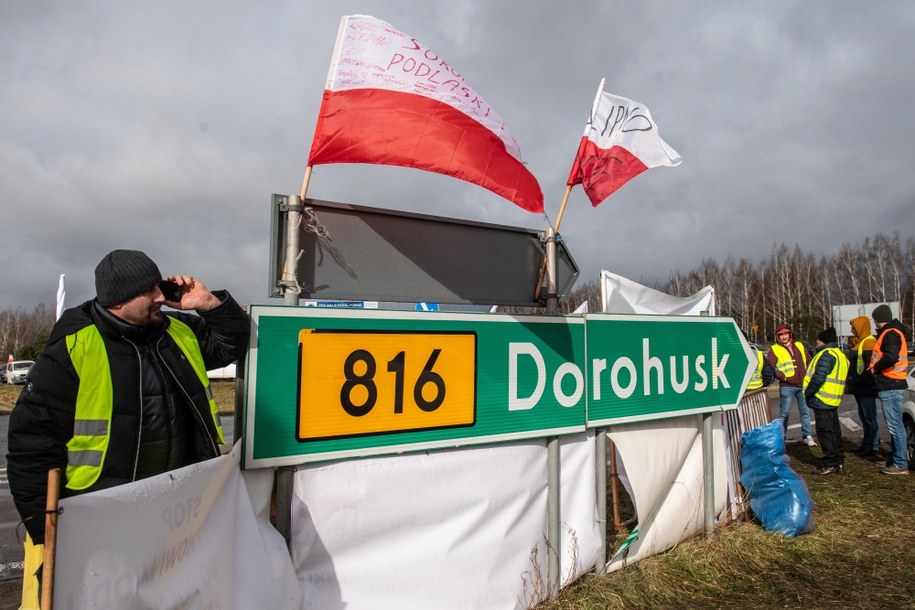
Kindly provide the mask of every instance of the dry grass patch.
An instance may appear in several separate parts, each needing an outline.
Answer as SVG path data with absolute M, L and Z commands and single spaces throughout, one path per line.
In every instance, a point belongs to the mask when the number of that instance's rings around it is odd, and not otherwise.
M 539 610 L 590 610 L 622 608 L 726 608 L 743 606 L 757 608 L 910 608 L 915 606 L 915 587 L 909 553 L 915 546 L 912 500 L 915 495 L 915 476 L 882 476 L 872 462 L 847 454 L 844 475 L 819 477 L 811 473 L 820 463 L 820 450 L 794 444 L 788 448 L 794 470 L 807 481 L 814 503 L 814 533 L 793 538 L 767 532 L 754 522 L 733 523 L 718 529 L 713 540 L 700 536 L 686 541 L 669 551 L 605 576 L 590 575 L 563 591 L 557 599 L 538 606 Z

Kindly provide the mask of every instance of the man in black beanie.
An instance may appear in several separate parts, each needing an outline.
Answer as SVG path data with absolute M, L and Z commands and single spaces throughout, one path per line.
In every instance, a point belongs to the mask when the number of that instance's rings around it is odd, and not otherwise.
M 909 475 L 907 439 L 902 417 L 902 408 L 904 393 L 907 387 L 906 376 L 908 372 L 908 353 L 906 339 L 909 331 L 900 321 L 894 318 L 888 305 L 880 304 L 871 314 L 879 333 L 873 349 L 869 369 L 872 373 L 891 438 L 891 453 L 880 473 L 892 475 Z
M 841 403 L 849 368 L 849 361 L 837 346 L 837 333 L 833 327 L 829 327 L 819 333 L 817 339 L 817 352 L 806 371 L 803 386 L 806 403 L 814 412 L 817 438 L 823 450 L 823 466 L 813 472 L 818 475 L 842 474 L 844 463 L 844 454 L 838 410 Z
M 28 533 L 25 558 L 43 548 L 48 471 L 57 467 L 62 472 L 61 498 L 120 485 L 218 456 L 224 438 L 206 372 L 242 359 L 247 349 L 250 323 L 245 312 L 226 291 L 209 291 L 201 281 L 190 275 L 172 275 L 164 280 L 157 266 L 143 251 L 114 249 L 101 260 L 95 270 L 96 298 L 64 312 L 53 328 L 46 347 L 33 366 L 9 420 L 8 478 L 13 498 Z M 162 313 L 163 304 L 180 311 Z M 23 578 L 34 577 L 29 568 Z

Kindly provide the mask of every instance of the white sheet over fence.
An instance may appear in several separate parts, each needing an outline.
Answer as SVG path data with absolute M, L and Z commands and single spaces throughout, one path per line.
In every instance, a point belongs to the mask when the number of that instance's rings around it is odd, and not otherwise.
M 54 598 L 54 607 L 64 609 L 238 609 L 292 610 L 301 608 L 301 594 L 283 538 L 269 523 L 268 517 L 273 475 L 271 470 L 240 472 L 240 446 L 229 455 L 123 486 L 62 500 L 58 528 Z
M 638 538 L 610 560 L 607 570 L 615 570 L 635 561 L 671 548 L 680 541 L 703 530 L 704 522 L 704 481 L 700 416 L 687 416 L 670 419 L 612 426 L 608 432 L 616 448 L 622 481 L 633 501 L 638 519 Z M 715 315 L 716 307 L 713 288 L 709 285 L 689 297 L 677 297 L 663 293 L 603 269 L 600 278 L 602 308 L 605 313 L 620 313 L 682 315 Z M 717 515 L 724 510 L 727 500 L 728 482 L 725 441 L 719 416 L 713 422 L 714 469 L 715 489 L 714 507 Z
M 689 297 L 679 297 L 667 294 L 648 287 L 606 270 L 602 270 L 600 276 L 602 311 L 606 313 L 625 313 L 648 314 L 653 313 L 671 315 L 699 315 L 704 313 L 712 316 L 716 315 L 715 293 L 711 286 L 707 286 Z
M 532 441 L 504 445 L 386 457 L 303 467 L 296 473 L 292 547 L 295 569 L 306 597 L 305 606 L 328 610 L 390 608 L 401 610 L 526 608 L 545 598 L 547 577 L 546 549 L 547 525 L 547 452 L 544 442 Z M 563 581 L 571 581 L 595 565 L 599 549 L 595 505 L 593 433 L 564 438 L 561 444 L 562 477 L 561 490 Z
M 701 430 L 702 416 L 687 416 L 661 421 L 643 422 L 614 426 L 609 432 L 625 469 L 621 479 L 632 497 L 638 517 L 639 533 L 637 540 L 612 558 L 608 565 L 608 571 L 616 570 L 628 564 L 671 548 L 680 541 L 702 531 L 704 524 L 704 482 Z M 724 509 L 727 497 L 727 466 L 724 447 L 724 438 L 720 418 L 716 417 L 713 426 L 715 495 L 714 504 L 717 515 Z

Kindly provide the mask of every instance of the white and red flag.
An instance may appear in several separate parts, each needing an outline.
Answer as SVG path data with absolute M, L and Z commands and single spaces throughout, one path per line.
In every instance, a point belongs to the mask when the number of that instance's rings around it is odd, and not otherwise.
M 379 19 L 361 14 L 342 17 L 308 162 L 308 166 L 335 163 L 362 163 L 405 166 L 447 175 L 477 184 L 532 212 L 543 212 L 543 196 L 538 182 L 522 162 L 519 147 L 504 122 L 494 110 L 452 66 L 431 49 Z
M 569 187 L 581 183 L 587 195 L 595 207 L 627 182 L 649 168 L 665 166 L 670 167 L 679 165 L 682 160 L 679 154 L 662 139 L 648 109 L 642 104 L 629 99 L 604 92 L 602 80 L 596 97 L 567 183 Z

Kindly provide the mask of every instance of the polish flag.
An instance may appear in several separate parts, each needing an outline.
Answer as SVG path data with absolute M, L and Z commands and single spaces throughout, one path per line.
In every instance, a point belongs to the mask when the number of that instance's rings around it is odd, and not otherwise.
M 524 165 L 518 145 L 502 119 L 459 73 L 456 69 L 431 49 L 387 23 L 370 16 L 354 15 L 342 18 L 308 162 L 308 166 L 335 163 L 366 163 L 411 167 L 447 175 L 477 184 L 532 212 L 543 213 L 543 195 L 536 179 Z
M 649 168 L 665 166 L 672 167 L 679 165 L 682 160 L 679 154 L 662 139 L 647 107 L 630 99 L 603 92 L 604 81 L 602 80 L 571 171 L 567 183 L 570 187 L 581 182 L 587 195 L 595 207 L 627 182 Z

